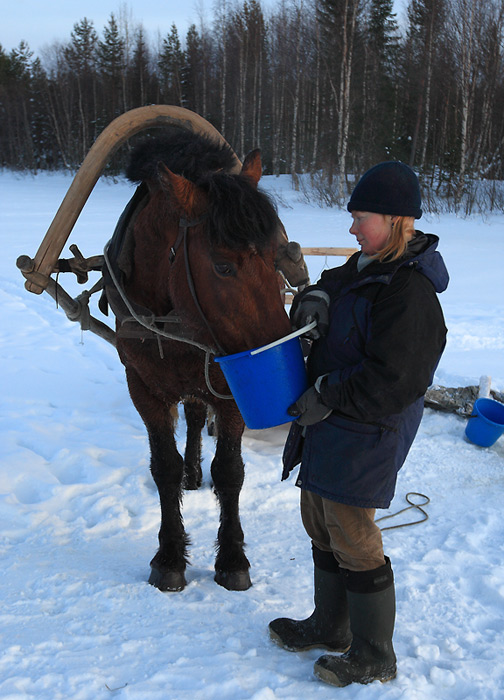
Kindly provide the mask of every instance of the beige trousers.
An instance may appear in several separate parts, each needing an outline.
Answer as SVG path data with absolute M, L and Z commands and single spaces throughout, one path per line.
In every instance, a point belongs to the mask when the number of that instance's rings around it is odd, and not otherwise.
M 377 568 L 385 564 L 381 532 L 379 528 L 374 521 L 375 509 L 351 506 L 335 502 L 321 497 L 309 491 L 301 490 L 301 513 L 303 524 L 314 545 L 322 551 L 332 552 L 335 558 L 341 567 L 352 571 L 365 571 Z

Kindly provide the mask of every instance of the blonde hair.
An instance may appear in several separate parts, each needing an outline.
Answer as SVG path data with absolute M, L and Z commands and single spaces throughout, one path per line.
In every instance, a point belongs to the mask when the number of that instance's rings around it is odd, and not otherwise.
M 391 262 L 401 257 L 406 251 L 409 242 L 415 233 L 414 223 L 415 221 L 414 217 L 398 216 L 392 224 L 392 229 L 387 241 L 386 246 L 373 256 L 376 259 L 380 262 Z

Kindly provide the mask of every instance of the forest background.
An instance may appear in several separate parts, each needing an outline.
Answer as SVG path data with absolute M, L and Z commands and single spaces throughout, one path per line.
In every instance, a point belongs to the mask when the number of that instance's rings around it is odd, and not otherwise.
M 324 205 L 343 202 L 356 179 L 373 163 L 394 158 L 412 165 L 421 179 L 425 209 L 432 211 L 504 211 L 504 0 L 409 0 L 404 26 L 399 27 L 391 0 L 283 0 L 266 11 L 259 0 L 215 0 L 210 21 L 200 17 L 181 38 L 176 24 L 163 28 L 154 42 L 123 5 L 99 32 L 89 17 L 77 20 L 67 41 L 50 44 L 36 57 L 24 40 L 9 53 L 0 46 L 0 167 L 27 171 L 77 169 L 97 136 L 115 117 L 130 109 L 149 104 L 179 104 L 205 117 L 222 133 L 241 158 L 252 148 L 261 147 L 265 174 L 291 173 L 295 187 L 304 187 L 306 195 Z M 121 172 L 129 148 L 121 149 L 106 171 L 111 175 Z

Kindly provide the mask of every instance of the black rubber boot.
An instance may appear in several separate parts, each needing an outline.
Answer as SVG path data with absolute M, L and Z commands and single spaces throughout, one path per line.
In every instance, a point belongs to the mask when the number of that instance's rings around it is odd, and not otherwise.
M 314 595 L 315 609 L 311 616 L 304 620 L 299 621 L 286 618 L 279 618 L 272 621 L 269 625 L 270 637 L 278 645 L 289 651 L 304 651 L 315 647 L 335 651 L 343 652 L 349 648 L 351 641 L 345 583 L 342 572 L 331 552 L 323 552 L 313 547 L 314 571 Z
M 395 594 L 392 569 L 387 557 L 386 564 L 372 571 L 360 572 L 346 572 L 345 577 L 350 618 L 350 626 L 353 638 L 350 650 L 340 656 L 321 656 L 315 664 L 314 671 L 317 677 L 329 684 L 342 687 L 354 682 L 366 684 L 376 680 L 384 682 L 393 679 L 397 674 L 396 660 L 392 640 L 395 618 Z

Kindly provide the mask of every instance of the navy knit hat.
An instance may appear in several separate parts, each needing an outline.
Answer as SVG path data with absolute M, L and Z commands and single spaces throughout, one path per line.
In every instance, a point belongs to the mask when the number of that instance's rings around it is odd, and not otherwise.
M 417 176 L 410 167 L 400 161 L 386 161 L 376 165 L 364 173 L 354 189 L 347 207 L 350 212 L 354 210 L 401 216 L 409 216 L 419 219 L 422 215 L 420 190 Z

